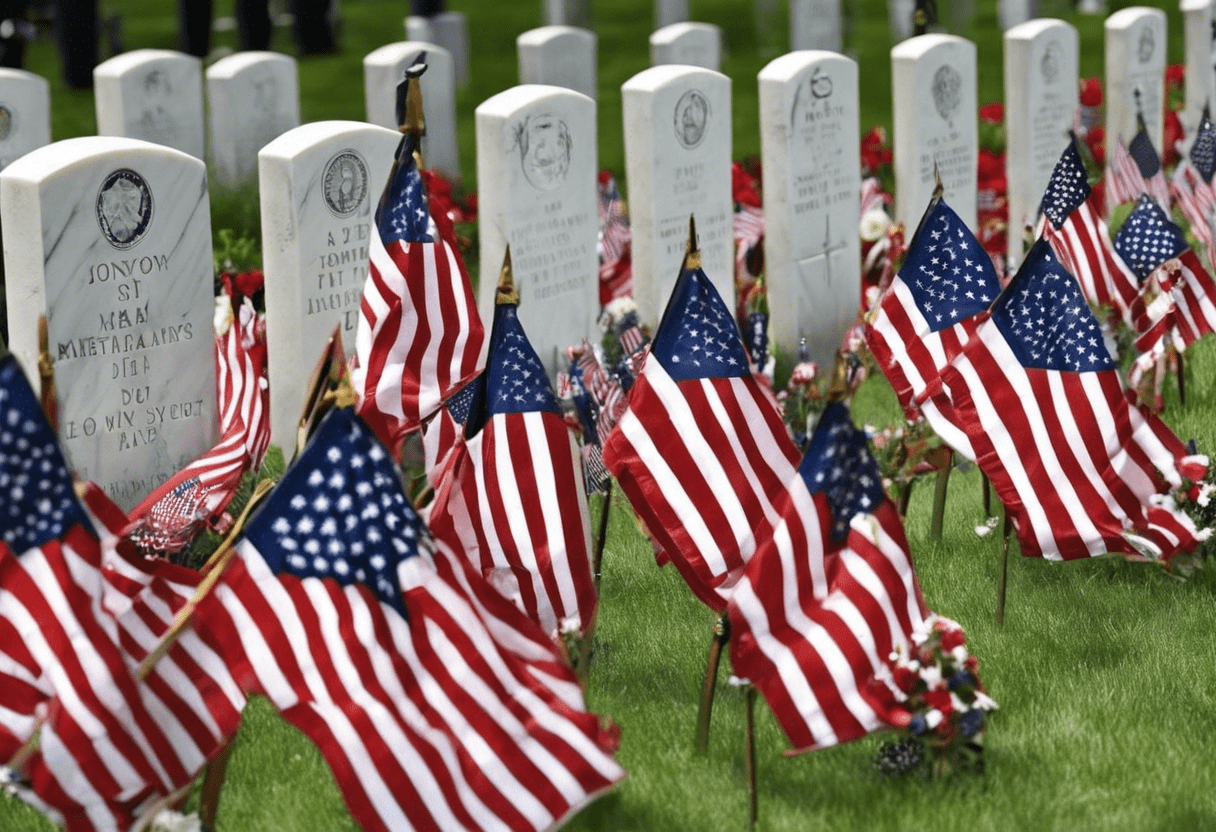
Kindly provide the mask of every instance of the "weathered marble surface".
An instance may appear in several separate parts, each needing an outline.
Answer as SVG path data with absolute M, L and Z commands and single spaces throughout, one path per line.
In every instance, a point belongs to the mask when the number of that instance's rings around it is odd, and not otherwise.
M 300 123 L 297 67 L 294 59 L 278 53 L 253 51 L 235 54 L 219 60 L 205 71 L 209 110 L 208 151 L 214 173 L 213 184 L 218 188 L 237 188 L 256 182 L 258 151 L 272 140 Z
M 575 90 L 595 100 L 597 96 L 597 38 L 593 32 L 570 25 L 552 25 L 527 31 L 517 36 L 518 77 L 520 85 L 552 85 Z
M 650 58 L 651 66 L 672 65 L 694 66 L 716 71 L 720 68 L 722 45 L 722 33 L 719 27 L 711 24 L 692 22 L 670 24 L 654 32 L 649 36 Z
M 50 105 L 50 86 L 46 79 L 36 74 L 16 69 L 0 68 L 0 169 L 7 166 L 21 156 L 51 142 Z
M 94 92 L 98 134 L 142 139 L 180 150 L 200 159 L 204 159 L 204 122 L 202 66 L 198 58 L 184 53 L 159 49 L 138 49 L 111 58 L 94 68 Z

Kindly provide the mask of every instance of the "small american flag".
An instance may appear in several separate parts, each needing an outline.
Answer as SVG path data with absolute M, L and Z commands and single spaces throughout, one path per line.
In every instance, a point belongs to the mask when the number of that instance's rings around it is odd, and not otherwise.
M 712 608 L 722 610 L 746 563 L 776 517 L 776 505 L 796 469 L 798 454 L 770 397 L 749 372 L 747 355 L 734 317 L 698 263 L 685 263 L 628 400 L 628 407 L 604 445 L 604 461 L 665 556 L 674 563 L 694 593 Z
M 1206 107 L 1204 111 L 1188 156 L 1178 165 L 1170 182 L 1172 192 L 1182 212 L 1190 224 L 1192 232 L 1207 250 L 1209 263 L 1216 267 L 1216 231 L 1213 227 L 1213 221 L 1216 217 L 1216 193 L 1213 189 L 1212 178 L 1216 168 L 1216 131 Z
M 624 203 L 615 180 L 607 171 L 600 173 L 598 190 L 599 202 L 599 284 L 600 304 L 605 305 L 614 299 L 631 295 L 633 291 L 631 260 L 631 228 Z
M 1153 146 L 1146 127 L 1142 124 L 1130 143 L 1125 147 L 1121 141 L 1115 141 L 1111 152 L 1108 181 L 1106 191 L 1108 209 L 1125 202 L 1135 201 L 1143 194 L 1147 194 L 1166 210 L 1170 207 L 1170 196 L 1158 153 Z
M 413 155 L 413 138 L 405 137 L 399 156 L 399 165 L 388 185 L 372 227 L 369 276 L 365 284 L 356 334 L 355 363 L 350 377 L 359 396 L 359 412 L 388 445 L 397 450 L 406 435 L 415 431 L 441 407 L 443 401 L 476 375 L 484 363 L 484 332 L 463 261 L 458 253 L 449 219 L 428 209 L 424 184 Z
M 1163 497 L 1183 485 L 1183 471 L 1202 476 L 1202 466 L 1194 469 L 1183 445 L 1159 419 L 1131 405 L 1097 323 L 1073 278 L 1062 268 L 1044 241 L 1034 245 L 1020 270 L 993 307 L 990 317 L 942 375 L 942 387 L 933 394 L 940 410 L 967 433 L 972 457 L 993 483 L 1016 527 L 1024 555 L 1064 561 L 1110 552 L 1168 558 L 1178 551 L 1192 552 L 1202 537 L 1190 519 Z
M 745 282 L 754 279 L 747 267 L 748 256 L 751 251 L 762 244 L 764 239 L 764 212 L 761 208 L 737 202 L 733 223 L 733 233 L 735 244 L 736 282 Z
M 731 661 L 735 674 L 748 679 L 761 691 L 797 753 L 846 742 L 894 724 L 897 701 L 891 689 L 881 681 L 892 649 L 910 644 L 911 635 L 927 616 L 899 514 L 884 494 L 881 474 L 869 451 L 867 437 L 852 424 L 847 407 L 837 402 L 824 410 L 790 490 L 777 530 L 760 544 L 728 605 L 731 627 Z
M 1043 217 L 1041 237 L 1048 241 L 1061 264 L 1078 280 L 1084 296 L 1091 304 L 1113 308 L 1125 320 L 1138 290 L 1136 277 L 1112 246 L 1109 231 L 1092 196 L 1085 169 L 1074 137 L 1055 166 L 1040 206 Z
M 616 737 L 587 712 L 575 677 L 537 626 L 511 607 L 459 559 L 442 549 L 430 558 L 425 527 L 402 492 L 398 468 L 367 426 L 347 408 L 329 413 L 309 444 L 247 528 L 238 557 L 196 612 L 196 628 L 230 661 L 235 675 L 268 699 L 321 749 L 358 827 L 374 832 L 407 829 L 546 829 L 625 777 L 613 756 Z
M 561 622 L 572 619 L 583 629 L 593 620 L 597 601 L 590 563 L 590 522 L 580 457 L 541 362 L 522 329 L 515 304 L 505 303 L 496 306 L 486 370 L 477 383 L 462 441 L 457 444 L 437 488 L 428 519 L 435 537 L 462 555 L 548 632 L 556 632 Z

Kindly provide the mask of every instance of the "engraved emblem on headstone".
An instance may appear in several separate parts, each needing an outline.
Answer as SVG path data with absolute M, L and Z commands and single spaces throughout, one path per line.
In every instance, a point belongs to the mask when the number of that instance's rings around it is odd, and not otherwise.
M 1040 63 L 1040 70 L 1044 82 L 1051 85 L 1059 76 L 1061 71 L 1063 51 L 1060 43 L 1053 39 L 1046 44 Z
M 16 125 L 16 114 L 6 105 L 0 104 L 0 141 L 6 141 L 12 134 Z
M 960 73 L 953 67 L 949 65 L 943 65 L 935 72 L 932 83 L 932 94 L 935 106 L 941 117 L 948 122 L 959 108 L 961 101 L 962 79 Z
M 96 211 L 99 226 L 109 243 L 117 249 L 127 249 L 138 243 L 143 237 L 150 226 L 153 213 L 153 204 L 151 192 L 145 180 L 135 171 L 125 168 L 114 171 L 106 177 L 98 193 Z
M 1148 63 L 1151 59 L 1155 50 L 1155 38 L 1154 33 L 1151 27 L 1145 26 L 1142 30 L 1138 42 L 1138 56 L 1140 63 Z
M 542 191 L 553 191 L 565 181 L 570 166 L 572 146 L 571 134 L 565 122 L 550 114 L 541 114 L 527 117 L 514 128 L 515 144 L 520 155 L 521 167 L 527 181 L 536 189 Z
M 817 99 L 824 99 L 830 97 L 833 91 L 833 83 L 831 77 L 819 67 L 816 67 L 809 81 L 810 90 L 813 97 Z
M 166 104 L 171 101 L 174 91 L 169 77 L 163 70 L 153 69 L 146 74 L 143 81 L 145 101 L 142 111 L 137 121 L 137 130 L 142 138 L 174 146 L 178 139 L 178 127 Z
M 674 114 L 674 126 L 677 139 L 684 148 L 689 149 L 697 147 L 704 138 L 710 113 L 709 103 L 704 94 L 697 90 L 688 90 L 677 101 Z
M 268 116 L 276 112 L 276 100 L 278 93 L 278 87 L 277 80 L 271 76 L 251 81 L 254 92 L 254 99 L 253 106 L 259 112 Z
M 351 216 L 359 209 L 368 192 L 368 176 L 366 163 L 358 153 L 353 150 L 347 149 L 337 154 L 328 162 L 323 175 L 323 191 L 326 205 L 334 215 L 343 218 Z

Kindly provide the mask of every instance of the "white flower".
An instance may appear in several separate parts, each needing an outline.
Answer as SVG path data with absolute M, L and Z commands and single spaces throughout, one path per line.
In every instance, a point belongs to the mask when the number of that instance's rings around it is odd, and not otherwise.
M 230 300 L 226 294 L 222 294 L 215 298 L 215 304 L 213 322 L 214 329 L 217 336 L 221 336 L 225 334 L 233 322 L 233 317 Z
M 997 703 L 984 693 L 977 690 L 975 693 L 975 700 L 972 707 L 981 709 L 986 711 L 990 710 L 994 710 L 998 708 Z
M 934 709 L 930 709 L 925 715 L 926 724 L 930 730 L 935 729 L 942 721 L 944 717 L 940 710 Z
M 874 242 L 880 239 L 886 232 L 891 223 L 891 219 L 883 209 L 871 209 L 861 216 L 859 227 L 859 233 L 862 240 L 868 242 Z
M 923 668 L 920 672 L 920 676 L 930 690 L 938 689 L 944 685 L 941 670 L 938 666 L 930 666 Z
M 625 296 L 611 301 L 605 306 L 599 321 L 600 329 L 607 330 L 624 317 L 629 314 L 637 311 L 637 304 L 631 296 Z

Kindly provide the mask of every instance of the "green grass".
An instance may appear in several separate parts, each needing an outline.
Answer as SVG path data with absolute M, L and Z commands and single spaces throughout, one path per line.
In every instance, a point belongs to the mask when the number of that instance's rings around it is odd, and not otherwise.
M 787 744 L 762 702 L 757 705 L 761 829 L 1175 830 L 1216 828 L 1216 722 L 1211 627 L 1216 569 L 1180 583 L 1153 567 L 1106 559 L 1061 565 L 1014 557 L 1010 563 L 1007 619 L 1003 629 L 993 623 L 998 565 L 997 542 L 972 531 L 981 520 L 979 475 L 973 471 L 952 476 L 943 540 L 928 540 L 931 483 L 915 487 L 907 525 L 912 550 L 928 605 L 964 624 L 988 689 L 1000 705 L 987 734 L 987 774 L 930 782 L 918 775 L 890 778 L 870 770 L 877 738 L 790 759 L 780 756 Z M 631 775 L 622 786 L 572 820 L 573 830 L 744 830 L 747 806 L 743 764 L 743 698 L 722 669 L 708 755 L 693 755 L 692 734 L 713 615 L 697 602 L 671 568 L 658 568 L 624 503 L 614 507 L 605 561 L 601 614 L 587 691 L 589 706 L 624 729 L 619 757 Z M 219 830 L 336 832 L 356 829 L 318 752 L 263 701 L 254 701 L 237 740 L 220 808 Z M 402 4 L 385 0 L 344 0 L 344 54 L 306 60 L 299 65 L 303 119 L 363 117 L 361 55 L 401 36 Z M 469 12 L 474 54 L 473 84 L 458 98 L 462 164 L 474 182 L 473 110 L 479 102 L 515 83 L 514 35 L 540 23 L 539 4 L 452 0 L 450 6 Z M 759 152 L 755 75 L 786 41 L 784 14 L 765 35 L 745 0 L 691 0 L 693 16 L 724 27 L 729 51 L 723 67 L 733 78 L 734 156 L 743 159 Z M 619 85 L 646 66 L 650 0 L 598 0 L 600 166 L 623 172 Z M 889 41 L 881 0 L 867 0 L 845 46 L 861 63 L 861 126 L 890 125 Z M 1210 340 L 1193 350 L 1186 408 L 1170 397 L 1166 421 L 1209 452 L 1216 447 L 1216 349 Z M 92 96 L 62 88 L 53 47 L 39 42 L 31 51 L 28 67 L 52 78 L 56 139 L 94 132 Z M 123 14 L 127 47 L 175 47 L 174 4 L 111 0 L 107 9 Z M 969 35 L 979 44 L 979 102 L 1001 100 L 1000 41 L 992 2 L 982 5 Z M 899 418 L 889 388 L 874 380 L 858 395 L 856 418 L 882 426 Z M 1101 75 L 1101 20 L 1080 19 L 1082 75 Z M 16 801 L 0 799 L 0 830 L 42 832 L 50 826 Z M 256 228 L 255 209 L 230 200 L 213 204 L 214 226 Z M 1169 13 L 1171 62 L 1181 62 L 1181 21 L 1174 2 L 1160 5 Z M 290 51 L 288 34 L 279 31 L 273 46 Z M 1061 4 L 1044 1 L 1044 13 L 1059 13 Z

